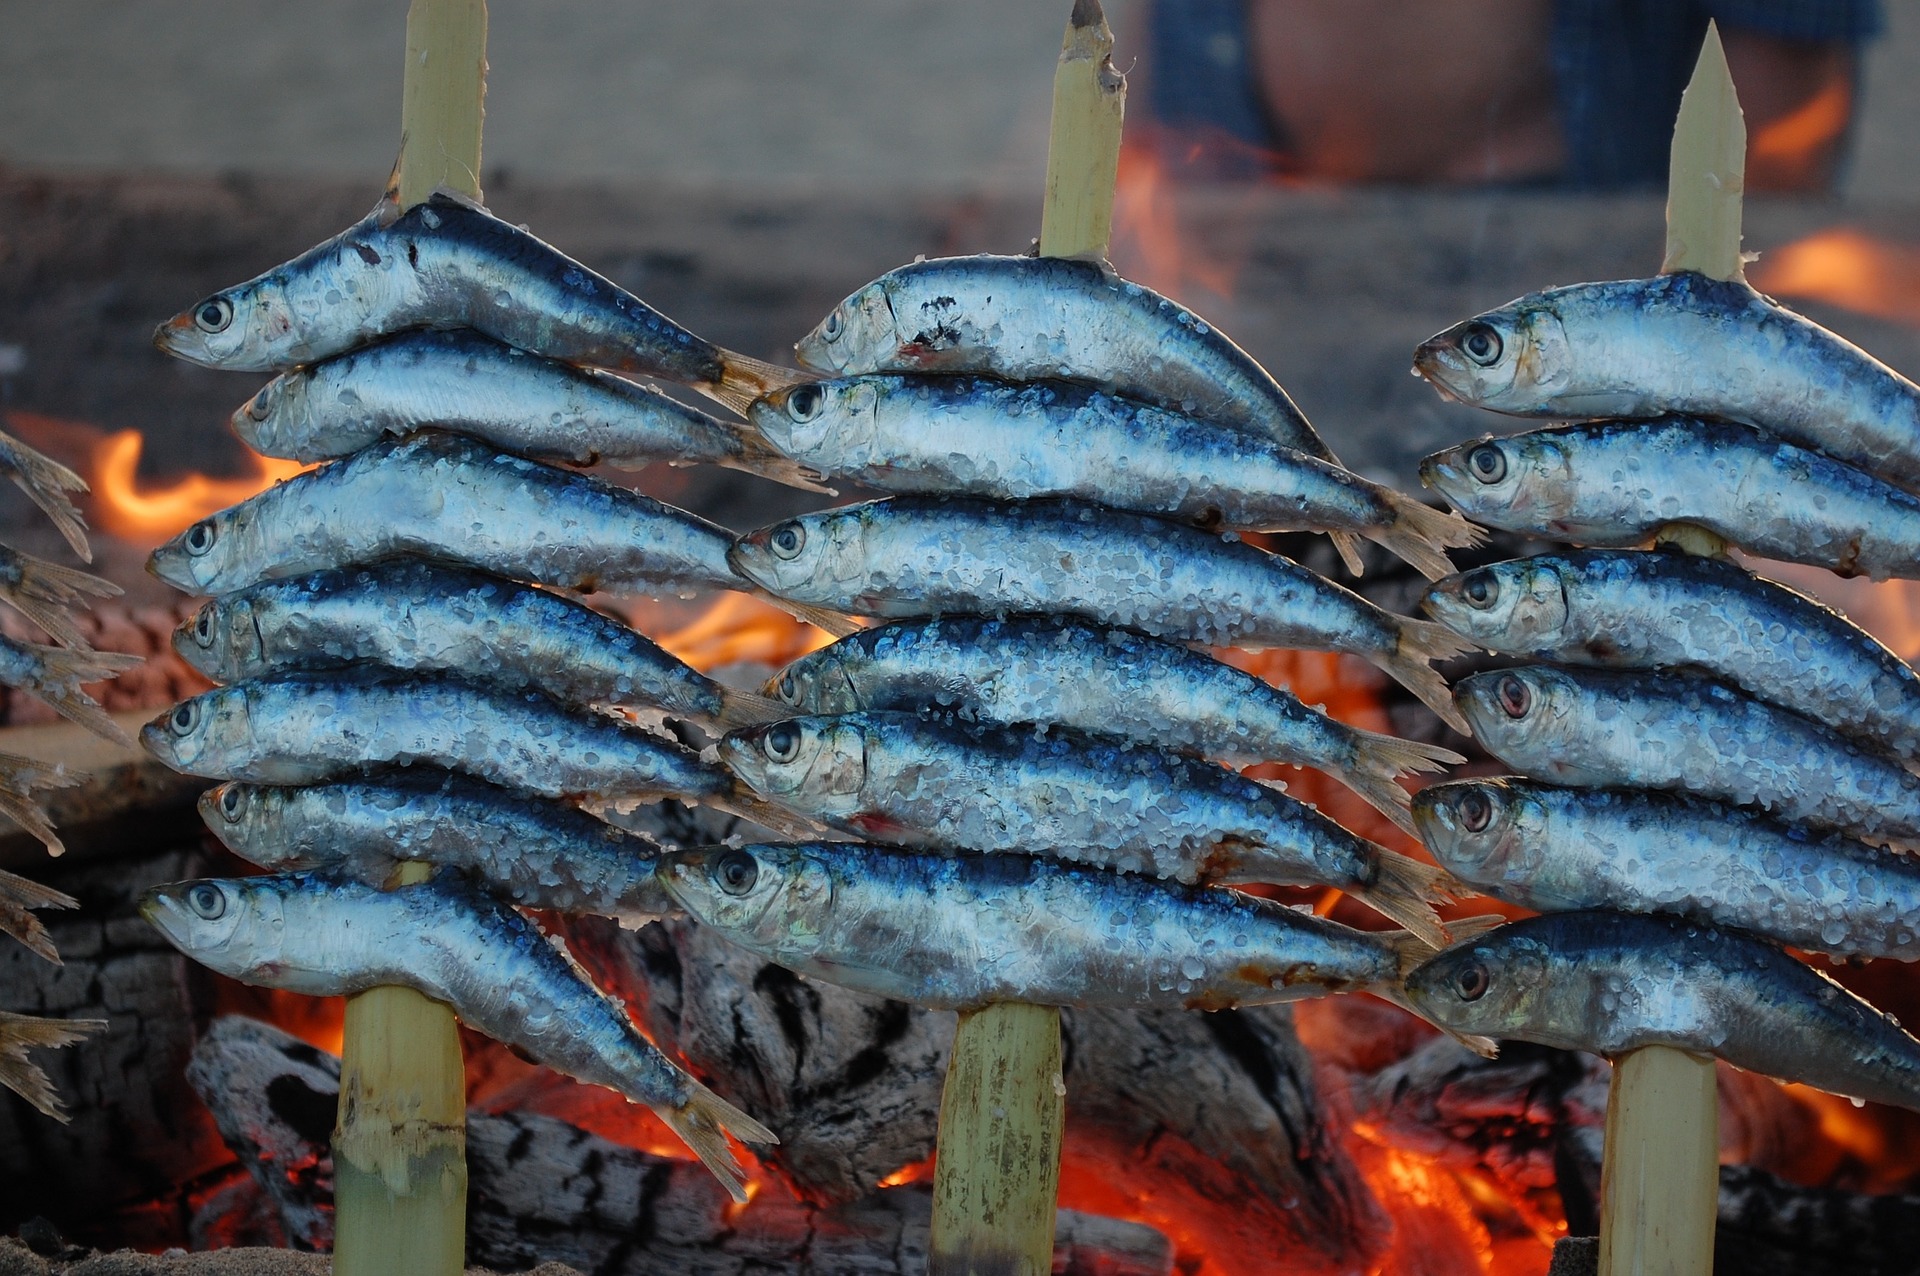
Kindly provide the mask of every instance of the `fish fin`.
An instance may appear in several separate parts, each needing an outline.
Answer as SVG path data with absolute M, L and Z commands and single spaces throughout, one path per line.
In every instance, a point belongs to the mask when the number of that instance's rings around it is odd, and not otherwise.
M 701 803 L 762 826 L 782 837 L 794 840 L 805 840 L 820 836 L 826 827 L 803 815 L 767 801 L 741 788 L 733 794 L 703 798 Z
M 791 487 L 837 497 L 839 490 L 825 484 L 826 476 L 788 457 L 771 446 L 748 424 L 722 422 L 732 430 L 742 447 L 740 456 L 723 463 L 733 468 L 756 474 Z
M 1375 663 L 1431 709 L 1448 725 L 1463 735 L 1471 735 L 1470 727 L 1455 703 L 1447 682 L 1429 663 L 1434 660 L 1448 659 L 1473 649 L 1470 643 L 1434 622 L 1399 617 L 1399 649 L 1377 659 Z
M 0 869 L 0 931 L 12 936 L 37 955 L 58 966 L 62 963 L 47 931 L 29 910 L 43 908 L 74 908 L 78 902 L 66 894 Z
M 1368 772 L 1390 778 L 1415 773 L 1434 773 L 1466 763 L 1466 757 L 1452 749 L 1358 728 L 1349 728 L 1355 740 L 1355 752 Z
M 1327 533 L 1349 574 L 1359 577 L 1364 575 L 1364 562 L 1362 558 L 1359 538 L 1355 533 L 1344 531 L 1331 531 Z
M 1400 925 L 1430 948 L 1436 950 L 1447 945 L 1447 934 L 1432 906 L 1433 901 L 1450 899 L 1442 884 L 1451 880 L 1445 871 L 1384 848 L 1377 853 L 1375 879 L 1364 887 L 1348 887 L 1349 891 L 1369 906 Z
M 1458 570 L 1443 552 L 1447 548 L 1469 548 L 1484 543 L 1488 534 L 1456 513 L 1438 510 L 1402 493 L 1385 489 L 1385 496 L 1394 513 L 1394 521 L 1385 528 L 1372 529 L 1367 534 L 1369 538 L 1414 567 L 1430 580 L 1438 580 Z
M 1451 920 L 1445 923 L 1450 945 L 1457 945 L 1474 939 L 1507 923 L 1510 919 L 1501 914 L 1492 913 Z M 1475 893 L 1462 885 L 1461 890 L 1464 894 L 1470 895 Z
M 843 638 L 860 631 L 862 627 L 852 618 L 831 609 L 785 599 L 766 591 L 752 590 L 757 596 L 800 620 L 821 629 L 836 638 Z
M 1337 773 L 1338 778 L 1350 789 L 1361 797 L 1403 831 L 1418 839 L 1418 831 L 1410 812 L 1411 795 L 1390 776 L 1370 771 L 1343 771 Z
M 41 789 L 67 787 L 80 783 L 81 777 L 70 774 L 63 768 L 16 755 L 0 753 L 0 812 L 42 841 L 52 856 L 64 854 L 64 847 L 37 801 L 36 792 Z
M 662 1105 L 652 1108 L 719 1180 L 736 1203 L 745 1204 L 749 1198 L 745 1190 L 746 1177 L 724 1136 L 729 1132 L 744 1142 L 776 1144 L 780 1141 L 771 1131 L 697 1082 L 689 1082 L 693 1092 L 678 1108 Z
M 748 408 L 755 400 L 781 389 L 816 379 L 813 375 L 722 349 L 720 356 L 722 367 L 722 379 L 718 384 L 697 384 L 696 389 L 744 416 Z
M 42 677 L 25 688 L 51 706 L 63 716 L 110 741 L 132 747 L 133 740 L 94 699 L 81 689 L 81 684 L 112 678 L 145 662 L 144 657 L 127 653 L 94 651 L 86 648 L 68 649 L 31 644 L 21 644 L 29 647 L 40 664 Z
M 60 1101 L 44 1071 L 27 1059 L 26 1052 L 29 1048 L 56 1048 L 74 1043 L 107 1027 L 105 1020 L 63 1020 L 33 1017 L 0 1012 L 0 1084 L 18 1094 L 42 1113 L 63 1124 L 68 1120 Z
M 78 901 L 66 893 L 4 870 L 0 870 L 0 900 L 9 901 L 24 909 L 58 908 L 69 909 L 78 908 Z
M 35 558 L 29 555 L 16 553 L 19 580 L 10 586 L 0 586 L 0 596 L 40 627 L 63 646 L 87 649 L 89 645 L 65 610 L 77 606 L 90 606 L 89 598 L 105 598 L 119 595 L 122 591 L 119 586 L 91 574 Z
M 0 445 L 14 469 L 13 480 L 49 518 L 75 553 L 84 561 L 92 562 L 85 518 L 64 493 L 89 491 L 88 484 L 79 474 L 10 436 L 0 432 Z
M 792 716 L 794 711 L 778 700 L 753 692 L 721 688 L 721 708 L 715 720 L 716 725 L 723 734 L 740 728 L 777 721 Z

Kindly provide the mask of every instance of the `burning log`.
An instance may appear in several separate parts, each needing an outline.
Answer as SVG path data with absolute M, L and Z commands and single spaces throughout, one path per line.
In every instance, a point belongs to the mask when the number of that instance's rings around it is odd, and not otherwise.
M 694 1270 L 718 1276 L 764 1270 L 888 1273 L 924 1271 L 932 1196 L 924 1186 L 870 1192 L 858 1202 L 823 1209 L 770 1186 L 742 1210 L 696 1161 L 667 1159 L 612 1143 L 551 1117 L 469 1113 L 469 1240 L 474 1259 L 508 1271 L 555 1261 L 604 1276 Z M 229 1016 L 218 1021 L 195 1053 L 192 1074 L 220 1129 L 258 1181 L 295 1245 L 319 1250 L 331 1239 L 331 1162 L 326 1144 L 339 1084 L 338 1060 L 258 1021 Z M 1065 1212 L 1056 1233 L 1052 1271 L 1083 1276 L 1165 1276 L 1172 1271 L 1172 1248 L 1152 1228 Z

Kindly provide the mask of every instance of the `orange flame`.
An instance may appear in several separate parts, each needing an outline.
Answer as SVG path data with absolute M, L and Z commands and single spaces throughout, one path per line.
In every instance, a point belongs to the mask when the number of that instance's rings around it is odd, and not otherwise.
M 93 446 L 89 479 L 95 498 L 94 508 L 105 531 L 133 541 L 158 541 L 176 534 L 198 520 L 245 499 L 310 467 L 298 463 L 261 457 L 246 452 L 254 473 L 231 479 L 218 479 L 195 473 L 163 488 L 142 489 L 136 473 L 145 442 L 140 430 L 125 429 L 108 435 Z
M 732 664 L 753 663 L 778 668 L 801 656 L 832 643 L 832 635 L 808 625 L 765 602 L 745 594 L 731 593 L 720 596 L 697 619 L 658 639 L 660 647 L 699 670 L 706 671 Z
M 1920 326 L 1920 246 L 1881 239 L 1849 227 L 1833 227 L 1766 253 L 1750 273 L 1751 283 L 1762 291 L 1783 296 L 1824 302 L 1873 317 Z
M 1184 233 L 1172 195 L 1174 186 L 1156 147 L 1144 144 L 1122 145 L 1115 189 L 1111 255 L 1124 275 L 1177 300 L 1191 301 L 1197 291 L 1222 301 L 1232 299 L 1237 271 L 1235 264 L 1192 247 L 1196 237 Z

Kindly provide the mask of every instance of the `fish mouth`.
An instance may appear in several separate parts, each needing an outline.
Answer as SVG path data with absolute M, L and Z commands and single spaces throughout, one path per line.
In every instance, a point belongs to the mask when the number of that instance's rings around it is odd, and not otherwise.
M 175 924 L 183 918 L 179 904 L 166 894 L 166 886 L 156 886 L 146 891 L 140 898 L 136 906 L 138 914 L 170 941 L 179 946 L 182 930 Z
M 148 573 L 165 583 L 186 593 L 193 594 L 200 592 L 200 583 L 193 575 L 189 567 L 190 559 L 183 547 L 177 546 L 177 537 L 153 550 L 146 563 Z
M 1464 476 L 1464 471 L 1457 465 L 1447 459 L 1449 453 L 1438 453 L 1424 459 L 1419 463 L 1418 473 L 1423 487 L 1447 492 L 1450 485 L 1457 484 Z
M 183 769 L 165 723 L 173 711 L 169 710 L 140 728 L 139 743 L 152 757 L 175 769 Z

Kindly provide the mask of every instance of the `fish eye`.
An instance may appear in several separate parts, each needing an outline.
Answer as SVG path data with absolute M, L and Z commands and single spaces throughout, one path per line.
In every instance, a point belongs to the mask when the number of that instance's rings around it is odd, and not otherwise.
M 1498 681 L 1497 692 L 1500 706 L 1509 717 L 1519 719 L 1526 716 L 1531 706 L 1531 691 L 1524 681 L 1514 675 L 1505 675 Z
M 821 326 L 821 334 L 826 341 L 831 342 L 836 340 L 842 335 L 844 324 L 842 308 L 837 307 L 826 319 Z
M 199 611 L 193 625 L 192 634 L 197 644 L 204 648 L 209 648 L 213 645 L 214 635 L 214 628 L 212 612 L 213 608 L 211 604 Z
M 198 725 L 200 717 L 200 706 L 197 700 L 189 700 L 177 706 L 169 719 L 169 727 L 174 735 L 182 737 L 190 735 Z
M 268 382 L 249 402 L 246 409 L 248 416 L 256 422 L 264 422 L 271 414 L 272 392 L 276 382 Z
M 778 696 L 782 701 L 788 704 L 797 705 L 800 699 L 800 690 L 798 680 L 790 670 L 782 673 L 777 680 L 775 689 Z
M 801 737 L 800 730 L 790 722 L 780 722 L 769 728 L 762 740 L 763 750 L 771 760 L 781 763 L 791 762 L 797 756 Z
M 723 892 L 736 896 L 745 895 L 752 890 L 758 875 L 758 865 L 754 856 L 743 849 L 735 848 L 725 852 L 715 860 L 711 876 Z
M 234 315 L 234 308 L 231 302 L 224 297 L 216 296 L 204 301 L 194 312 L 194 323 L 205 333 L 216 334 L 226 329 L 232 322 Z
M 1465 791 L 1460 797 L 1457 808 L 1463 825 L 1471 832 L 1480 832 L 1485 830 L 1491 822 L 1493 811 L 1492 803 L 1482 790 L 1474 788 Z
M 787 414 L 795 423 L 807 423 L 818 416 L 824 404 L 825 394 L 817 385 L 803 384 L 790 391 L 786 405 Z
M 192 525 L 185 534 L 184 545 L 190 555 L 201 556 L 211 550 L 217 538 L 217 529 L 212 520 L 203 520 Z
M 798 521 L 790 521 L 775 529 L 769 537 L 769 545 L 773 553 L 781 559 L 788 560 L 796 558 L 803 549 L 806 537 L 804 528 Z
M 1486 993 L 1490 985 L 1490 974 L 1484 963 L 1473 962 L 1459 970 L 1453 980 L 1454 990 L 1463 1001 L 1476 1001 Z
M 237 823 L 243 814 L 246 806 L 246 798 L 243 790 L 236 786 L 229 785 L 223 787 L 218 802 L 218 808 L 223 818 L 232 823 Z
M 1503 451 L 1495 444 L 1487 443 L 1474 448 L 1467 458 L 1468 468 L 1477 479 L 1486 484 L 1498 483 L 1506 476 L 1507 466 Z
M 1482 570 L 1469 573 L 1462 582 L 1462 594 L 1470 605 L 1483 610 L 1492 605 L 1498 597 L 1499 589 L 1497 578 L 1491 571 Z
M 1467 326 L 1460 339 L 1460 347 L 1467 357 L 1480 366 L 1491 366 L 1499 360 L 1503 351 L 1503 342 L 1498 332 L 1490 325 L 1483 322 L 1474 322 Z
M 190 888 L 186 896 L 187 904 L 198 916 L 209 921 L 217 919 L 225 913 L 227 904 L 225 892 L 211 883 L 202 882 Z

